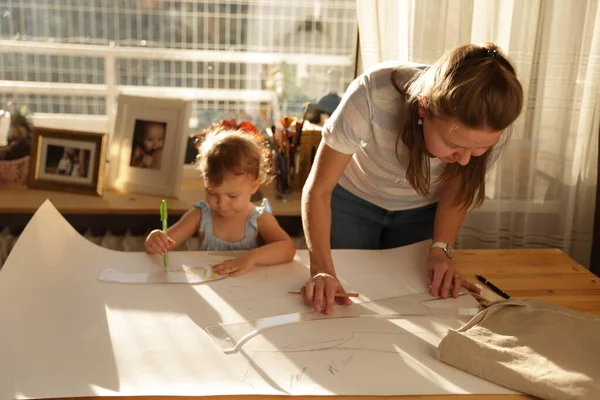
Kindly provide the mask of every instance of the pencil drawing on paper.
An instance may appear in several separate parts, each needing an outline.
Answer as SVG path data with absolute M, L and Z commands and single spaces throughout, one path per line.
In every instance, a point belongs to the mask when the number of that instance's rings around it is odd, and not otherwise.
M 179 267 L 175 268 L 167 268 L 165 272 L 172 273 L 182 273 L 197 276 L 201 274 L 202 277 L 206 279 L 212 279 L 220 277 L 220 275 L 214 272 L 212 269 L 213 266 L 217 264 L 214 263 L 209 263 L 207 266 L 205 265 L 190 266 L 183 264 Z
M 290 387 L 293 389 L 297 382 L 299 382 L 306 371 L 307 369 L 307 367 L 303 367 L 301 371 L 292 375 L 290 379 Z
M 225 278 L 228 275 L 221 275 L 213 271 L 213 267 L 220 261 L 216 261 L 210 262 L 206 261 L 202 262 L 187 263 L 177 264 L 165 269 L 161 268 L 155 268 L 148 272 L 128 273 L 114 269 L 104 269 L 99 277 L 100 281 L 127 283 L 185 283 L 189 284 L 202 283 Z

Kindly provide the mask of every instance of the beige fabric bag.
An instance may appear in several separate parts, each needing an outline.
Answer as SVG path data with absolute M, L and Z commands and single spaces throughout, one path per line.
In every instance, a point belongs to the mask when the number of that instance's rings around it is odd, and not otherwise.
M 443 362 L 484 379 L 514 390 L 545 399 L 600 399 L 600 318 L 577 312 L 536 299 L 512 300 L 493 303 L 458 330 L 449 332 L 438 346 L 438 357 Z

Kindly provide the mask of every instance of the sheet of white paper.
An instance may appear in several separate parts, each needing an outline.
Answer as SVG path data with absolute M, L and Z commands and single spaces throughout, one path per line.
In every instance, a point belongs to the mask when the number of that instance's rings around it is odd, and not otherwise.
M 457 298 L 446 301 L 432 297 L 429 293 L 418 293 L 371 301 L 363 302 L 352 307 L 336 307 L 331 315 L 327 316 L 321 313 L 309 311 L 267 317 L 247 322 L 231 324 L 223 324 L 207 327 L 206 331 L 210 334 L 222 350 L 227 354 L 238 352 L 248 341 L 270 329 L 279 328 L 286 325 L 310 322 L 323 319 L 352 318 L 364 318 L 368 317 L 377 318 L 387 317 L 392 319 L 396 318 L 420 316 L 452 316 L 457 317 L 464 316 L 473 317 L 481 310 L 477 302 L 468 294 L 461 295 Z
M 120 283 L 182 283 L 193 284 L 204 283 L 225 278 L 229 275 L 221 275 L 214 272 L 211 268 L 220 262 L 231 259 L 231 257 L 221 257 L 220 259 L 214 256 L 206 257 L 196 260 L 194 263 L 182 264 L 175 266 L 168 265 L 166 269 L 161 267 L 152 267 L 149 272 L 128 273 L 115 269 L 108 268 L 102 271 L 98 279 L 101 281 Z
M 113 284 L 97 280 L 100 273 L 108 267 L 127 273 L 147 273 L 149 266 L 161 266 L 161 256 L 111 251 L 97 246 L 80 236 L 47 200 L 38 210 L 21 235 L 0 273 L 0 398 L 40 398 L 118 395 L 126 396 L 169 395 L 193 396 L 239 394 L 386 395 L 468 393 L 513 393 L 508 390 L 470 375 L 437 361 L 436 346 L 448 330 L 463 325 L 467 318 L 453 317 L 352 318 L 326 319 L 271 329 L 252 339 L 236 354 L 226 355 L 205 330 L 208 326 L 246 322 L 270 316 L 308 311 L 300 296 L 286 293 L 300 288 L 309 277 L 307 252 L 299 251 L 295 261 L 286 265 L 256 268 L 246 275 L 194 285 Z M 347 289 L 361 293 L 360 302 L 426 291 L 427 286 L 422 270 L 429 243 L 425 242 L 403 248 L 383 251 L 335 251 L 336 268 Z M 168 257 L 173 265 L 190 264 L 210 256 L 207 252 L 173 252 Z

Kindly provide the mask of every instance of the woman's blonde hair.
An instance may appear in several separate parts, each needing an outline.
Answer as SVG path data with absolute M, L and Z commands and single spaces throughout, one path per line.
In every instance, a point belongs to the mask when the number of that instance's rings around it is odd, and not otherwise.
M 202 174 L 205 181 L 217 186 L 223 182 L 224 176 L 228 173 L 236 175 L 248 174 L 253 177 L 260 180 L 261 184 L 266 184 L 272 180 L 272 157 L 262 135 L 245 132 L 241 130 L 218 127 L 212 127 L 203 133 L 200 139 L 201 143 L 198 150 L 197 165 Z
M 396 156 L 401 142 L 409 149 L 409 165 L 407 169 L 407 178 L 413 188 L 424 197 L 429 195 L 430 173 L 429 159 L 418 111 L 419 101 L 425 106 L 428 117 L 453 117 L 469 128 L 499 131 L 509 128 L 521 113 L 523 102 L 523 90 L 513 67 L 506 57 L 495 44 L 487 42 L 479 45 L 470 44 L 457 47 L 443 55 L 440 59 L 405 85 L 399 85 L 395 70 L 392 76 L 393 85 L 405 96 L 405 117 L 403 126 L 397 138 Z M 455 177 L 460 176 L 460 186 L 455 199 L 456 204 L 468 207 L 481 205 L 485 197 L 485 177 L 488 167 L 496 159 L 508 142 L 511 130 L 503 134 L 501 142 L 480 156 L 473 156 L 465 167 L 457 163 L 447 164 L 437 183 L 441 184 Z

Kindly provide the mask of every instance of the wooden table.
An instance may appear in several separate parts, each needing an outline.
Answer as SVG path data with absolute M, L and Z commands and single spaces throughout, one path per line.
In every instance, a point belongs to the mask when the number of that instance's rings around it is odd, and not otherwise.
M 466 278 L 476 283 L 475 273 L 480 273 L 514 297 L 529 297 L 542 299 L 555 304 L 591 314 L 600 315 L 600 279 L 559 250 L 549 249 L 524 249 L 520 250 L 456 250 L 455 266 Z M 512 399 L 530 399 L 534 397 L 521 395 L 474 395 L 422 396 L 403 396 L 399 397 L 387 396 L 375 397 L 379 399 L 442 400 L 448 399 L 457 400 Z M 204 400 L 263 400 L 290 399 L 285 396 L 214 396 L 198 398 Z M 332 398 L 321 396 L 294 396 L 293 399 L 313 400 L 317 398 Z M 335 399 L 345 400 L 368 398 L 359 396 L 336 396 Z M 166 397 L 144 397 L 144 400 L 164 400 Z
M 0 231 L 4 225 L 19 233 L 34 213 L 45 200 L 49 199 L 54 205 L 78 231 L 92 230 L 100 233 L 108 229 L 116 233 L 129 229 L 135 232 L 143 232 L 158 227 L 160 221 L 157 218 L 162 197 L 146 195 L 121 193 L 107 189 L 102 197 L 62 192 L 22 188 L 0 190 Z M 276 199 L 274 186 L 272 184 L 261 188 L 261 194 L 269 199 L 273 212 L 283 226 L 291 235 L 296 236 L 301 229 L 300 216 L 300 192 L 293 193 L 285 203 Z M 191 208 L 193 203 L 206 198 L 203 182 L 197 179 L 183 180 L 179 197 L 175 199 L 168 199 L 169 224 L 173 223 L 184 213 Z
M 476 282 L 475 273 L 480 273 L 512 296 L 523 298 L 527 297 L 540 299 L 575 310 L 600 316 L 600 278 L 557 249 L 516 249 L 514 250 L 464 250 L 456 252 L 455 263 L 458 270 L 468 279 Z

